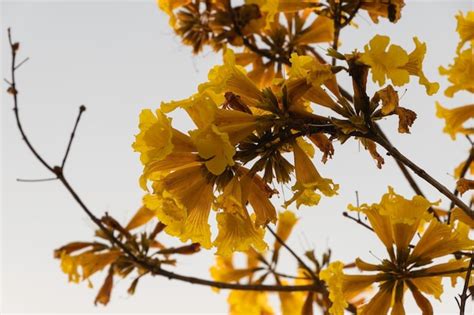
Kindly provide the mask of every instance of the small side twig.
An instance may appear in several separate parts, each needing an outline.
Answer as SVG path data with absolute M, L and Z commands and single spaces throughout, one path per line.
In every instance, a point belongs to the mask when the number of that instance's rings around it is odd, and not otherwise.
M 74 126 L 69 141 L 65 154 L 62 161 L 61 168 L 63 170 L 64 170 L 65 164 L 69 154 L 72 145 L 73 139 L 74 141 L 75 134 L 83 112 L 85 112 L 86 108 L 83 104 L 79 108 L 79 112 Z
M 23 182 L 30 183 L 41 182 L 54 181 L 59 179 L 56 177 L 52 177 L 52 178 L 34 179 L 26 179 L 16 178 L 17 182 Z
M 351 220 L 352 220 L 358 224 L 373 232 L 374 230 L 374 229 L 364 222 L 359 218 L 352 217 L 349 213 L 345 212 L 343 212 L 343 216 Z

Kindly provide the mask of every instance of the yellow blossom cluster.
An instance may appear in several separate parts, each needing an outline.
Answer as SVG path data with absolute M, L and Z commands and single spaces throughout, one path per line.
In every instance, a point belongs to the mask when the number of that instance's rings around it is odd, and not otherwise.
M 312 58 L 303 62 L 294 54 L 295 62 L 290 71 L 290 78 L 261 90 L 247 75 L 245 69 L 238 65 L 233 51 L 229 49 L 225 52 L 223 65 L 214 67 L 209 73 L 209 81 L 200 85 L 196 94 L 187 99 L 163 104 L 155 113 L 147 109 L 142 111 L 140 118 L 140 131 L 133 146 L 140 155 L 144 168 L 140 183 L 145 190 L 152 189 L 144 198 L 145 206 L 155 212 L 158 219 L 167 226 L 165 231 L 180 238 L 184 242 L 188 240 L 199 243 L 206 248 L 217 247 L 217 254 L 228 255 L 235 251 L 245 251 L 252 247 L 259 251 L 265 250 L 267 246 L 263 239 L 265 224 L 276 222 L 276 211 L 270 200 L 275 191 L 269 186 L 273 181 L 289 183 L 291 174 L 295 173 L 294 196 L 284 204 L 285 208 L 294 202 L 298 205 L 317 205 L 322 195 L 332 196 L 337 193 L 338 186 L 331 180 L 321 176 L 308 155 L 308 150 L 314 155 L 314 146 L 302 139 L 301 125 L 296 122 L 320 121 L 321 117 L 313 114 L 308 106 L 310 99 L 327 106 L 337 106 L 321 86 L 326 85 L 341 97 L 335 84 L 335 78 L 328 67 L 319 63 Z M 184 109 L 197 127 L 185 134 L 172 127 L 172 120 L 166 114 L 177 109 Z M 324 135 L 315 133 L 313 137 L 308 138 L 327 155 L 331 147 Z M 212 242 L 209 220 L 211 208 L 215 208 L 219 233 Z M 294 167 L 283 156 L 293 152 Z M 244 165 L 253 162 L 250 168 Z
M 375 273 L 368 275 L 355 275 L 343 274 L 342 262 L 334 262 L 326 269 L 320 272 L 320 276 L 327 284 L 331 292 L 330 297 L 333 303 L 330 313 L 334 315 L 343 314 L 344 308 L 348 305 L 346 301 L 359 294 L 365 289 L 377 283 L 378 291 L 367 303 L 361 306 L 359 314 L 387 314 L 391 308 L 391 314 L 405 314 L 404 307 L 404 295 L 407 289 L 411 292 L 417 304 L 424 314 L 433 314 L 432 306 L 425 295 L 430 295 L 439 300 L 443 292 L 442 277 L 450 277 L 454 285 L 457 277 L 464 278 L 466 270 L 469 264 L 469 258 L 453 259 L 448 261 L 433 263 L 434 260 L 441 259 L 454 252 L 474 249 L 474 240 L 469 239 L 470 227 L 461 221 L 453 220 L 450 225 L 440 222 L 428 213 L 427 209 L 434 204 L 429 202 L 421 196 L 416 196 L 409 200 L 395 193 L 393 188 L 389 187 L 389 192 L 383 196 L 379 203 L 370 205 L 364 204 L 359 207 L 349 206 L 349 209 L 366 215 L 374 231 L 387 250 L 388 258 L 383 260 L 378 264 L 369 263 L 356 258 L 356 266 L 361 270 Z M 419 241 L 414 243 L 415 234 L 422 231 Z M 470 284 L 474 284 L 474 275 L 471 275 Z
M 465 17 L 461 12 L 456 16 L 457 20 L 457 26 L 456 30 L 460 38 L 453 64 L 449 65 L 447 69 L 441 65 L 439 69 L 440 74 L 446 76 L 451 84 L 445 91 L 445 96 L 452 97 L 458 92 L 463 91 L 473 94 L 474 92 L 474 11 L 468 11 Z M 436 102 L 437 116 L 445 120 L 445 127 L 443 131 L 449 134 L 454 141 L 457 134 L 463 134 L 468 135 L 474 133 L 474 126 L 466 126 L 466 122 L 471 122 L 474 117 L 474 104 L 470 104 L 451 109 L 444 108 L 439 102 Z M 465 49 L 466 43 L 469 43 Z

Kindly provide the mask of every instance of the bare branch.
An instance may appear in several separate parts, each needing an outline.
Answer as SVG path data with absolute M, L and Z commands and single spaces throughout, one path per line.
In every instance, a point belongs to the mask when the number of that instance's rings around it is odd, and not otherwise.
M 459 296 L 459 303 L 460 315 L 464 315 L 465 313 L 466 304 L 469 297 L 467 293 L 471 276 L 472 268 L 473 270 L 474 256 L 474 251 L 472 254 L 471 252 L 471 257 L 468 269 L 467 270 L 463 288 L 462 292 Z
M 23 179 L 17 178 L 16 180 L 19 182 L 24 182 L 28 183 L 41 182 L 54 181 L 59 179 L 57 177 L 53 177 L 51 178 L 35 179 Z

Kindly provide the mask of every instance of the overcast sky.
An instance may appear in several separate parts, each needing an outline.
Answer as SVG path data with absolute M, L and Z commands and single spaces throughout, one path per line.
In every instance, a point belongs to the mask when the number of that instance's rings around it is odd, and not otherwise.
M 138 155 L 132 151 L 131 144 L 137 131 L 138 115 L 142 108 L 157 108 L 160 102 L 185 98 L 194 93 L 198 84 L 204 81 L 211 66 L 220 62 L 221 56 L 211 52 L 194 57 L 168 27 L 167 17 L 156 8 L 155 0 L 144 1 L 2 1 L 1 32 L 3 77 L 8 77 L 9 57 L 6 29 L 11 26 L 14 38 L 21 42 L 20 56 L 32 58 L 19 70 L 17 79 L 23 123 L 33 143 L 51 164 L 60 164 L 79 105 L 85 104 L 87 109 L 79 128 L 66 169 L 67 176 L 89 207 L 99 216 L 107 211 L 124 223 L 140 205 L 142 194 L 137 181 L 141 171 Z M 133 297 L 127 295 L 128 280 L 121 281 L 116 285 L 111 302 L 106 308 L 92 305 L 102 277 L 94 277 L 95 290 L 88 289 L 86 283 L 69 284 L 53 255 L 54 249 L 70 241 L 91 240 L 95 228 L 58 182 L 34 183 L 17 183 L 16 178 L 34 179 L 50 176 L 32 156 L 20 138 L 11 109 L 11 98 L 2 91 L 1 127 L 2 154 L 1 265 L 1 312 L 52 313 L 82 312 L 226 313 L 226 291 L 217 294 L 206 288 L 160 278 L 144 278 Z M 302 219 L 288 243 L 299 252 L 315 247 L 317 254 L 331 246 L 334 258 L 348 262 L 359 256 L 369 261 L 377 261 L 369 252 L 382 259 L 386 254 L 376 236 L 341 216 L 348 203 L 355 203 L 355 190 L 359 191 L 361 202 L 377 202 L 389 184 L 409 198 L 413 193 L 394 163 L 387 156 L 384 168 L 378 171 L 373 160 L 352 140 L 343 146 L 336 145 L 336 156 L 325 165 L 316 164 L 321 173 L 341 185 L 339 197 L 330 199 L 324 198 L 317 207 L 299 209 L 298 214 Z M 471 9 L 470 1 L 408 1 L 401 20 L 395 25 L 383 21 L 377 25 L 372 24 L 364 12 L 355 19 L 360 29 L 343 30 L 341 50 L 348 52 L 360 48 L 377 33 L 391 35 L 392 41 L 411 51 L 414 46 L 411 37 L 416 35 L 429 46 L 425 62 L 425 73 L 429 79 L 439 81 L 443 91 L 448 82 L 437 75 L 437 66 L 451 63 L 457 43 L 454 13 Z M 468 143 L 462 138 L 455 142 L 442 132 L 443 122 L 435 117 L 435 100 L 449 107 L 472 103 L 472 95 L 462 92 L 449 100 L 441 93 L 429 98 L 413 77 L 401 100 L 402 105 L 416 111 L 419 115 L 410 135 L 397 135 L 394 117 L 380 123 L 398 148 L 448 187 L 454 187 L 453 168 L 467 156 Z M 208 269 L 213 261 L 213 250 L 179 261 L 177 272 L 209 278 Z M 436 314 L 456 314 L 457 307 L 453 297 L 458 288 L 443 297 L 442 303 L 435 303 Z M 421 186 L 431 201 L 441 199 L 440 195 L 419 179 Z M 296 265 L 290 258 L 282 260 L 281 270 L 292 274 Z M 187 122 L 175 118 L 174 125 L 185 132 L 190 128 Z M 418 310 L 411 301 L 406 313 L 417 314 Z M 164 241 L 172 244 L 173 240 L 165 237 Z M 348 81 L 341 79 L 343 85 L 348 87 Z

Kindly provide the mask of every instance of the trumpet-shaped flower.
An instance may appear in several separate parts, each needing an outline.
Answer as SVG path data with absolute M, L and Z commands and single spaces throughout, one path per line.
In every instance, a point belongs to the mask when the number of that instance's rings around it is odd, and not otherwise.
M 446 75 L 449 81 L 452 85 L 448 87 L 445 91 L 445 95 L 449 97 L 453 97 L 455 93 L 464 90 L 474 93 L 474 80 L 472 79 L 474 76 L 474 49 L 468 48 L 458 54 L 458 56 L 454 59 L 454 63 L 447 68 L 440 66 L 439 71 L 441 75 Z
M 391 39 L 387 36 L 376 35 L 364 48 L 364 52 L 360 58 L 363 63 L 371 67 L 373 81 L 378 83 L 382 87 L 385 83 L 386 78 L 389 78 L 395 86 L 401 86 L 409 82 L 409 75 L 419 76 L 419 83 L 425 86 L 427 94 L 431 95 L 437 92 L 440 84 L 429 82 L 423 72 L 422 65 L 426 51 L 426 45 L 418 40 L 418 38 L 414 37 L 415 48 L 409 55 L 404 49 L 399 46 L 395 45 L 388 46 Z
M 151 110 L 147 109 L 141 112 L 139 126 L 140 132 L 136 137 L 133 147 L 136 151 L 141 153 L 140 158 L 143 164 L 145 165 L 151 161 L 163 159 L 172 152 L 192 151 L 194 147 L 193 144 L 188 137 L 177 130 L 171 127 L 171 119 L 167 118 L 163 112 L 159 110 L 156 111 L 156 117 Z
M 444 108 L 439 102 L 436 102 L 436 106 L 437 110 L 436 113 L 437 117 L 441 118 L 445 120 L 445 126 L 443 130 L 446 133 L 450 135 L 453 140 L 455 140 L 458 133 L 465 134 L 472 134 L 474 131 L 473 127 L 464 127 L 465 122 L 474 118 L 474 104 L 467 105 L 451 109 Z
M 407 63 L 402 67 L 409 72 L 410 75 L 417 76 L 419 77 L 419 83 L 425 86 L 426 92 L 429 96 L 435 93 L 439 90 L 439 84 L 435 82 L 429 82 L 425 75 L 424 75 L 422 67 L 424 58 L 426 53 L 426 43 L 421 43 L 417 37 L 414 37 L 413 40 L 415 44 L 415 49 L 408 55 L 409 59 Z
M 293 147 L 295 165 L 296 183 L 293 187 L 295 194 L 290 200 L 285 203 L 285 207 L 295 201 L 297 202 L 297 208 L 302 204 L 310 206 L 318 204 L 320 197 L 321 196 L 315 192 L 318 190 L 326 196 L 332 196 L 336 194 L 339 187 L 339 185 L 333 183 L 332 179 L 323 178 L 316 169 L 311 160 L 300 146 L 295 143 Z
M 164 188 L 169 194 L 170 198 L 174 199 L 184 206 L 187 211 L 187 215 L 183 223 L 183 227 L 179 237 L 184 242 L 190 239 L 192 242 L 199 243 L 205 248 L 211 248 L 210 231 L 210 227 L 208 223 L 208 219 L 213 199 L 213 185 L 206 177 L 206 171 L 202 169 L 202 165 L 197 165 L 179 169 L 171 173 L 162 179 Z
M 376 35 L 364 48 L 365 50 L 360 59 L 363 63 L 371 67 L 373 81 L 378 83 L 380 86 L 384 85 L 387 77 L 397 86 L 401 86 L 409 82 L 409 72 L 402 68 L 409 62 L 409 57 L 405 50 L 399 46 L 395 45 L 392 45 L 387 49 L 391 39 L 387 36 Z
M 205 165 L 210 172 L 215 175 L 219 175 L 229 166 L 234 165 L 233 157 L 235 153 L 235 148 L 230 142 L 227 134 L 222 132 L 214 125 L 211 125 L 203 129 L 199 129 L 190 132 L 191 139 L 196 147 L 201 158 L 205 159 Z
M 267 244 L 263 241 L 264 231 L 262 228 L 256 228 L 253 223 L 248 213 L 232 213 L 222 212 L 217 214 L 217 218 L 219 233 L 213 244 L 213 245 L 217 247 L 217 255 L 228 256 L 237 251 L 247 251 L 252 247 L 261 252 L 267 249 Z
M 266 292 L 256 291 L 240 291 L 234 290 L 229 294 L 228 301 L 230 307 L 229 312 L 230 315 L 240 315 L 244 314 L 249 315 L 273 315 L 274 312 L 268 301 L 268 297 Z
M 460 43 L 458 44 L 457 51 L 458 52 L 460 51 L 466 42 L 473 41 L 474 39 L 474 11 L 468 11 L 465 17 L 461 11 L 458 15 L 456 15 L 457 22 L 457 26 L 456 31 L 458 32 L 460 39 Z

